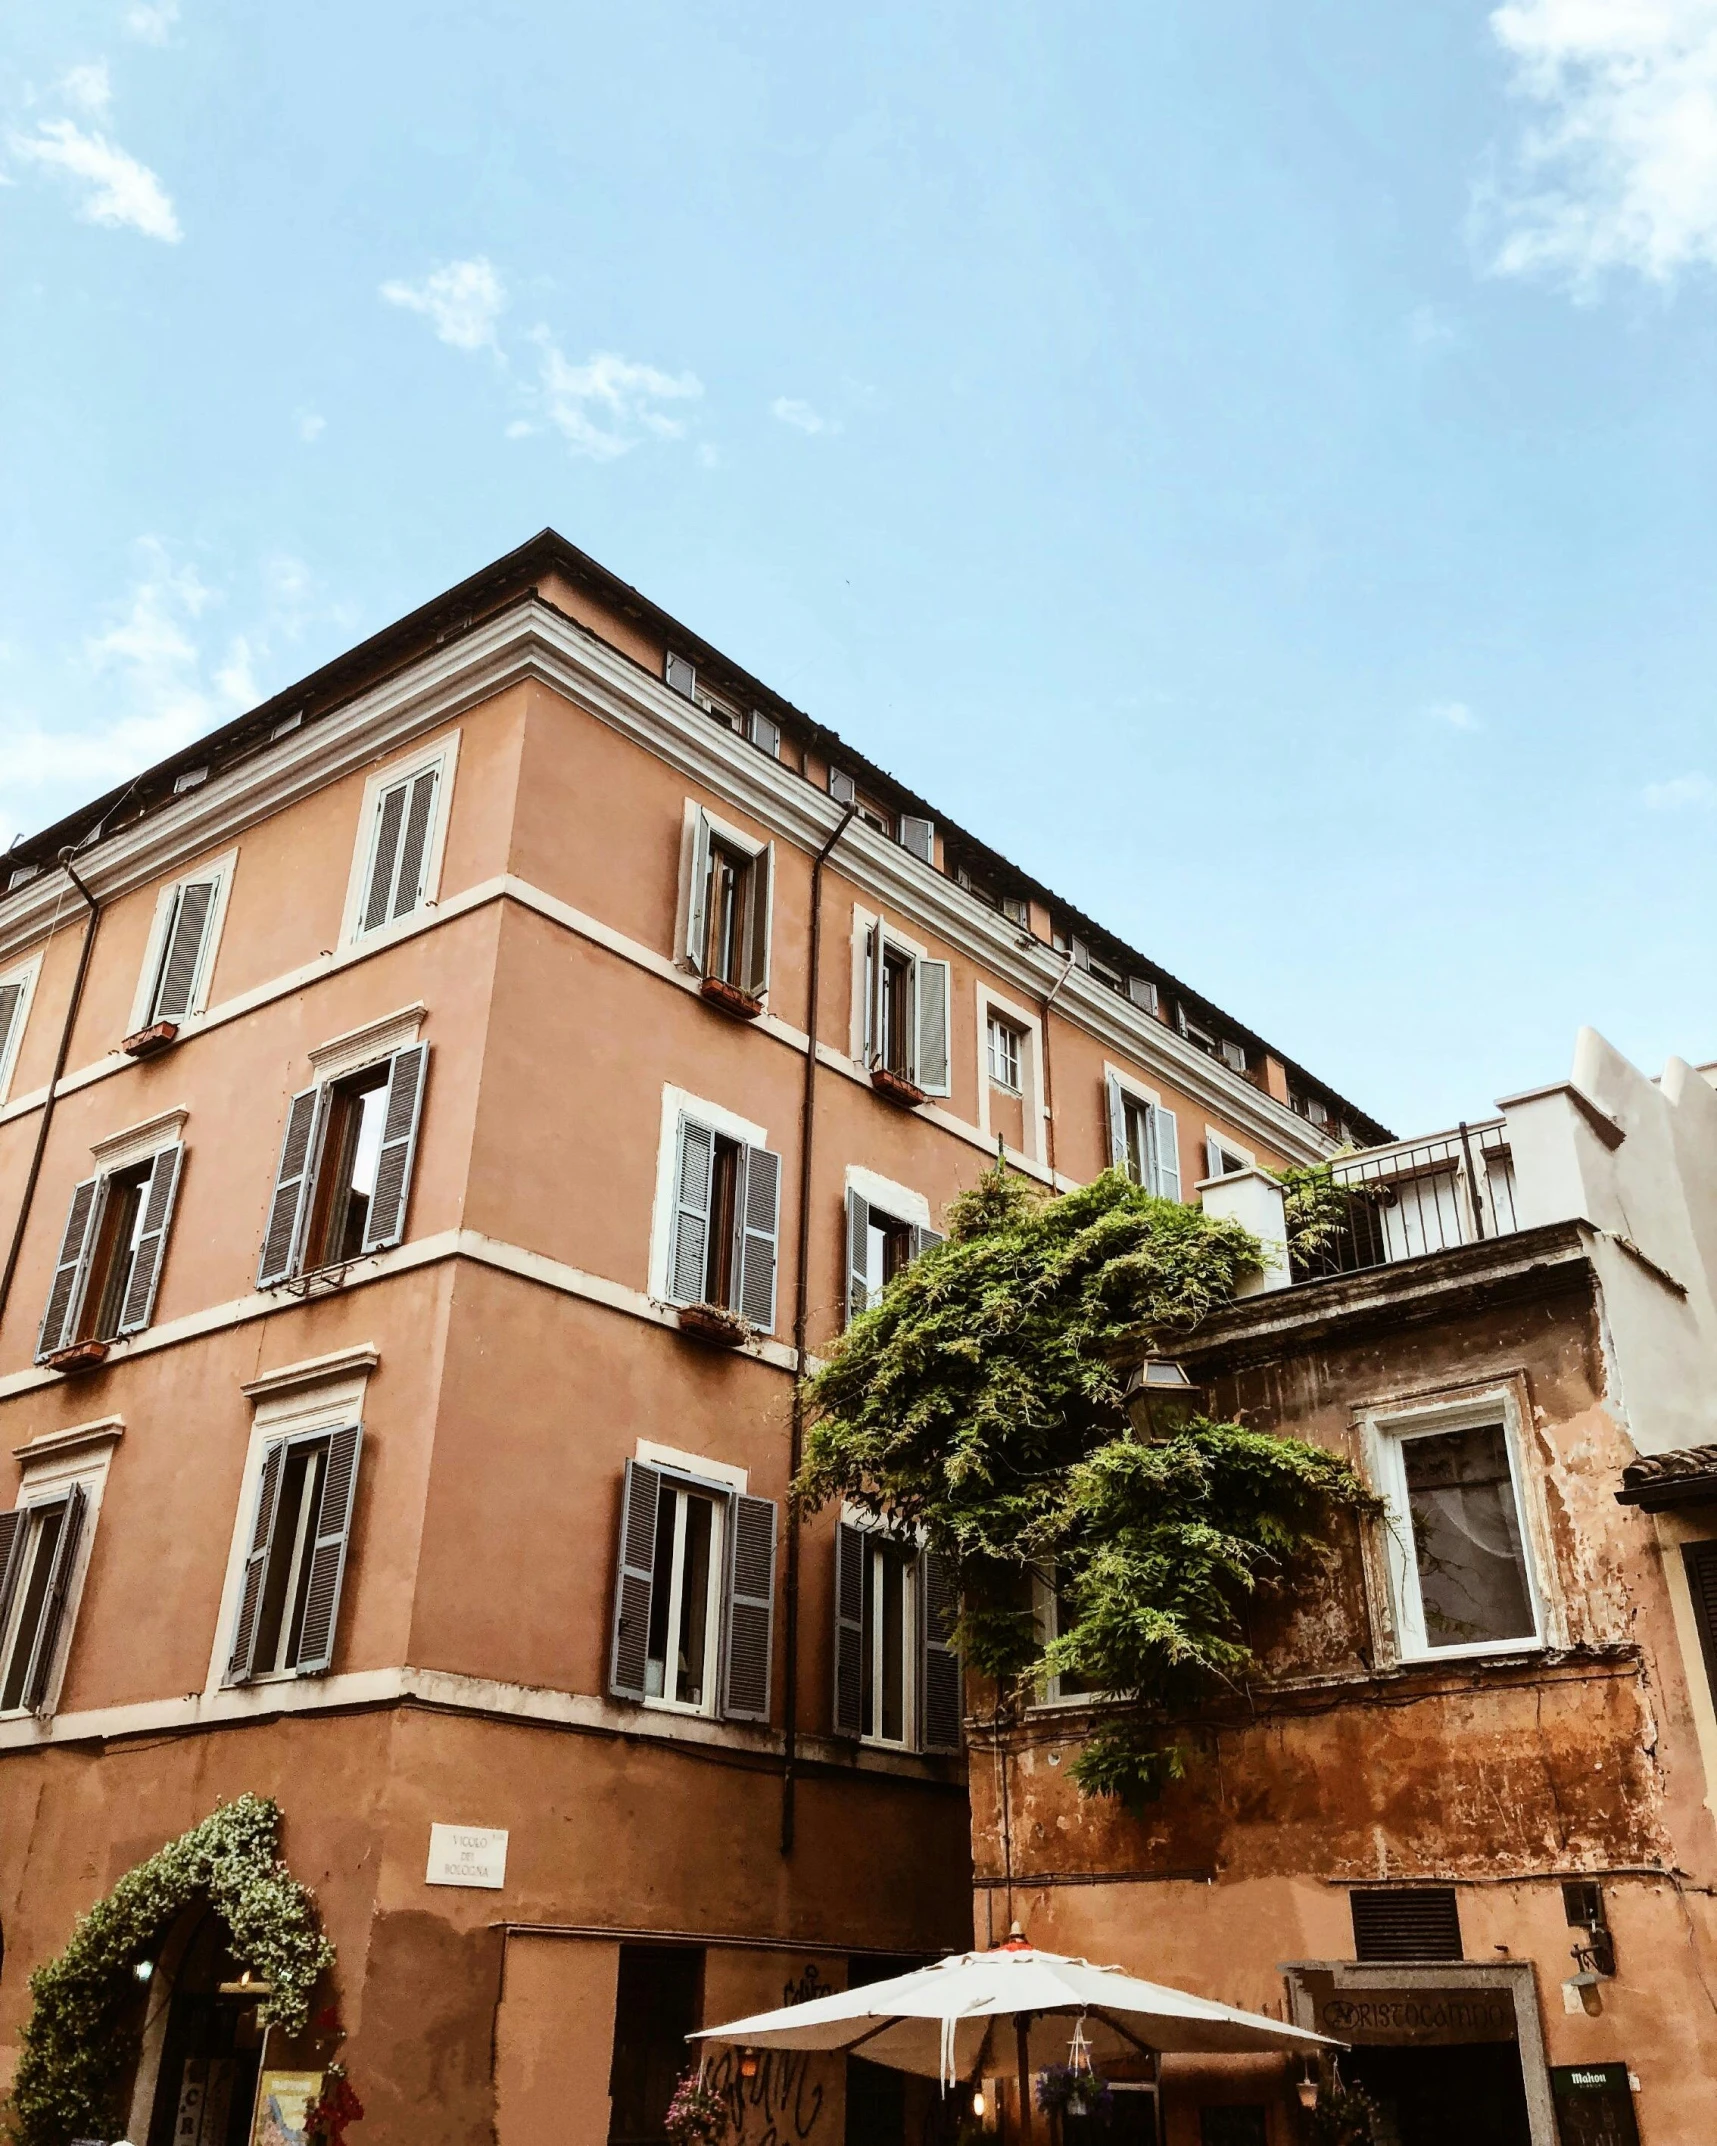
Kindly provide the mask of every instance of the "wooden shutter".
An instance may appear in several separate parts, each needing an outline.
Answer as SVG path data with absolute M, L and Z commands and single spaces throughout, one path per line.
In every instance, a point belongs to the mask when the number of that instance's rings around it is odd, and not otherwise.
M 913 1076 L 917 1085 L 931 1095 L 949 1093 L 949 1067 L 950 963 L 941 960 L 921 959 L 915 963 L 916 1060 Z
M 609 1687 L 612 1695 L 641 1701 L 645 1696 L 657 1521 L 662 1479 L 658 1469 L 636 1460 L 627 1460 L 625 1470 L 614 1604 Z
M 767 1723 L 770 1715 L 773 1597 L 778 1512 L 775 1502 L 737 1493 L 730 1502 L 728 1583 L 724 1669 L 723 1712 L 728 1719 Z
M 665 660 L 665 681 L 671 689 L 688 697 L 694 695 L 696 683 L 696 669 L 691 661 L 672 652 L 667 652 Z
M 294 1095 L 290 1103 L 256 1281 L 261 1289 L 279 1283 L 295 1270 L 299 1258 L 302 1219 L 308 1208 L 320 1122 L 325 1113 L 323 1090 L 311 1088 Z
M 325 1672 L 331 1664 L 361 1452 L 361 1427 L 353 1426 L 337 1429 L 330 1438 L 310 1557 L 304 1616 L 296 1666 L 299 1675 Z
M 856 804 L 856 786 L 852 777 L 843 771 L 832 767 L 828 771 L 828 792 L 835 802 L 844 806 Z
M 167 1236 L 170 1229 L 182 1167 L 183 1147 L 176 1143 L 157 1152 L 142 1197 L 142 1225 L 121 1311 L 117 1332 L 122 1336 L 146 1328 L 152 1320 Z
M 418 908 L 423 892 L 425 868 L 439 774 L 439 767 L 430 767 L 411 779 L 396 884 L 391 907 L 391 919 L 397 919 Z
M 1110 1166 L 1126 1173 L 1129 1169 L 1125 1100 L 1119 1077 L 1112 1072 L 1105 1075 L 1106 1105 Z
M 748 876 L 744 987 L 755 996 L 762 997 L 768 989 L 770 959 L 773 862 L 773 845 L 768 845 L 754 856 Z
M 178 888 L 164 945 L 156 989 L 148 1016 L 150 1020 L 180 1020 L 190 1011 L 197 982 L 217 883 L 213 879 L 189 881 Z
M 387 922 L 395 879 L 409 785 L 401 782 L 386 790 L 377 802 L 376 831 L 368 885 L 359 930 L 367 933 Z
M 751 742 L 770 756 L 778 759 L 780 755 L 781 732 L 779 724 L 761 711 L 752 710 L 749 719 L 749 734 Z
M 843 1521 L 837 1527 L 834 1602 L 834 1734 L 857 1738 L 863 1734 L 864 1599 L 864 1562 L 868 1547 L 866 1532 Z
M 870 1300 L 869 1264 L 868 1260 L 869 1244 L 870 1208 L 864 1196 L 849 1188 L 847 1195 L 847 1289 L 846 1316 L 849 1323 L 868 1308 Z
M 885 968 L 883 931 L 880 922 L 868 929 L 865 942 L 863 1032 L 863 1055 L 866 1066 L 873 1065 L 880 1059 L 882 1043 L 882 1002 Z
M 367 1254 L 398 1243 L 403 1237 L 425 1082 L 428 1045 L 416 1044 L 396 1052 L 390 1060 L 382 1132 L 374 1190 L 367 1216 L 363 1249 Z
M 711 831 L 707 813 L 697 807 L 693 821 L 687 911 L 685 958 L 690 967 L 700 975 L 704 973 L 707 947 L 707 905 L 711 858 Z
M 944 1241 L 943 1235 L 924 1225 L 913 1225 L 912 1230 L 912 1244 L 911 1257 L 916 1258 L 925 1250 Z
M 255 1641 L 276 1516 L 287 1441 L 283 1439 L 271 1442 L 265 1449 L 259 1474 L 250 1540 L 244 1564 L 225 1684 L 232 1685 L 247 1682 L 253 1671 Z
M 736 1308 L 761 1333 L 773 1331 L 775 1311 L 780 1169 L 780 1157 L 765 1149 L 747 1146 L 742 1153 L 744 1174 L 739 1204 L 741 1218 L 738 1301 Z
M 708 1265 L 708 1245 L 715 1137 L 709 1129 L 683 1117 L 679 1126 L 675 1181 L 675 1210 L 669 1280 L 669 1298 L 681 1304 L 697 1303 L 703 1297 Z
M 902 813 L 898 821 L 899 841 L 901 846 L 926 863 L 934 863 L 934 824 L 930 819 Z
M 102 1179 L 93 1177 L 78 1184 L 74 1189 L 35 1352 L 39 1361 L 70 1343 L 75 1333 L 93 1251 L 101 1201 Z
M 1217 1178 L 1224 1174 L 1223 1151 L 1214 1137 L 1206 1136 L 1206 1178 Z
M 62 1521 L 35 1635 L 18 1634 L 17 1647 L 30 1643 L 29 1663 L 21 1693 L 23 1705 L 33 1711 L 45 1710 L 56 1650 L 88 1498 L 82 1484 L 73 1484 L 66 1493 Z
M 24 986 L 21 980 L 0 984 L 0 1080 L 4 1077 L 13 1030 L 23 1001 Z
M 4 1635 L 9 1621 L 12 1602 L 29 1533 L 27 1508 L 0 1512 L 0 1638 Z
M 1717 1539 L 1682 1544 L 1682 1558 L 1711 1696 L 1717 1701 Z M 5 1606 L 0 1601 L 0 1617 Z
M 1149 1113 L 1149 1130 L 1151 1153 L 1155 1168 L 1155 1181 L 1151 1188 L 1161 1197 L 1178 1201 L 1181 1197 L 1181 1182 L 1176 1114 L 1160 1106 L 1151 1106 Z
M 952 1641 L 960 1612 L 953 1560 L 940 1552 L 926 1549 L 919 1559 L 921 1620 L 920 1744 L 926 1752 L 957 1752 L 961 1745 L 963 1694 L 960 1657 Z

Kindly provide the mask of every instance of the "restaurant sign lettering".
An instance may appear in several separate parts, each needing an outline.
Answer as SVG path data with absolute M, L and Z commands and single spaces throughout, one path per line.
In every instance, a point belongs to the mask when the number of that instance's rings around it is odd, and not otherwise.
M 1512 1996 L 1505 1990 L 1475 1989 L 1451 1990 L 1347 1990 L 1319 1992 L 1317 2031 L 1350 2044 L 1427 2046 L 1516 2040 L 1517 2028 Z

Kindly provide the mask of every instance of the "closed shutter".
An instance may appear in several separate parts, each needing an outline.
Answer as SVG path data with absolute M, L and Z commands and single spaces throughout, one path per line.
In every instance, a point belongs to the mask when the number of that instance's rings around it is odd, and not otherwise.
M 858 1317 L 870 1304 L 869 1245 L 870 1210 L 867 1200 L 849 1187 L 847 1194 L 847 1322 Z
M 1717 1701 L 1717 1539 L 1682 1544 L 1682 1557 L 1711 1696 Z
M 323 1672 L 330 1668 L 348 1546 L 361 1450 L 361 1427 L 353 1426 L 336 1430 L 330 1438 L 310 1558 L 305 1607 L 296 1667 L 300 1675 Z
M 626 1461 L 614 1603 L 609 1689 L 616 1696 L 641 1701 L 646 1695 L 649 1628 L 651 1616 L 656 1529 L 662 1479 L 660 1471 L 640 1461 Z
M 762 997 L 768 989 L 770 959 L 773 862 L 773 845 L 768 845 L 754 857 L 748 877 L 748 914 L 745 937 L 745 965 L 744 988 L 757 997 Z
M 0 1081 L 5 1078 L 14 1026 L 18 1019 L 23 1000 L 24 986 L 20 980 L 0 985 Z
M 431 767 L 416 776 L 411 783 L 398 875 L 390 915 L 394 920 L 418 908 L 423 895 L 427 856 L 439 770 Z
M 900 845 L 926 863 L 934 863 L 934 824 L 930 819 L 902 813 L 898 822 Z
M 388 789 L 378 801 L 375 839 L 369 879 L 360 925 L 361 932 L 373 931 L 388 921 L 397 871 L 409 785 L 402 783 Z
M 259 1265 L 258 1288 L 266 1288 L 288 1277 L 298 1264 L 301 1217 L 307 1207 L 320 1119 L 323 1113 L 323 1092 L 315 1087 L 298 1093 L 291 1099 Z
M 190 1011 L 199 974 L 216 885 L 214 880 L 190 881 L 177 889 L 154 996 L 149 1012 L 149 1020 L 180 1020 Z
M 64 1514 L 54 1551 L 52 1565 L 22 1689 L 22 1704 L 34 1712 L 45 1710 L 70 1583 L 82 1530 L 87 1499 L 83 1485 L 73 1484 L 66 1494 Z M 17 1644 L 22 1647 L 27 1635 L 20 1632 Z
M 390 1062 L 374 1190 L 367 1216 L 363 1249 L 367 1254 L 397 1244 L 403 1237 L 425 1082 L 428 1045 L 416 1044 L 394 1054 Z
M 75 1335 L 96 1235 L 102 1180 L 93 1177 L 78 1184 L 74 1189 L 37 1345 L 38 1361 L 68 1345 Z
M 858 1738 L 863 1733 L 864 1599 L 864 1562 L 868 1546 L 865 1532 L 842 1521 L 837 1526 L 834 1604 L 834 1734 Z
M 693 820 L 687 912 L 685 960 L 698 975 L 704 973 L 707 943 L 707 903 L 711 856 L 711 831 L 707 814 L 698 807 Z
M 960 1608 L 953 1560 L 940 1552 L 925 1550 L 920 1558 L 920 1599 L 922 1607 L 921 1704 L 920 1743 L 926 1752 L 955 1752 L 960 1749 L 963 1714 L 963 1694 L 960 1657 L 953 1643 Z
M 753 1327 L 766 1334 L 774 1330 L 775 1314 L 780 1168 L 780 1157 L 765 1149 L 748 1146 L 743 1152 L 744 1176 L 741 1192 L 741 1221 L 738 1300 L 736 1308 Z
M 287 1441 L 271 1441 L 264 1453 L 259 1474 L 250 1540 L 244 1564 L 225 1684 L 234 1685 L 247 1681 L 252 1674 L 256 1634 L 277 1509 Z
M 142 1222 L 132 1269 L 121 1310 L 118 1332 L 121 1336 L 146 1328 L 152 1320 L 167 1237 L 170 1230 L 182 1165 L 183 1147 L 176 1143 L 157 1152 L 142 1198 Z
M 1126 1172 L 1129 1167 L 1126 1120 L 1125 1099 L 1119 1078 L 1113 1072 L 1105 1075 L 1106 1105 L 1110 1167 Z
M 24 1510 L 0 1511 L 0 1638 L 5 1634 L 9 1621 L 12 1602 L 28 1536 L 28 1513 Z
M 922 958 L 916 964 L 915 990 L 916 1010 L 916 1064 L 914 1074 L 916 1085 L 932 1095 L 949 1093 L 949 1068 L 950 963 Z
M 828 772 L 828 792 L 835 802 L 844 806 L 856 804 L 856 787 L 852 777 L 839 769 L 831 767 Z
M 694 695 L 696 684 L 696 672 L 694 664 L 689 660 L 672 652 L 667 652 L 665 660 L 665 672 L 666 682 L 671 689 L 688 697 Z
M 752 710 L 749 719 L 749 734 L 751 742 L 771 757 L 780 758 L 781 731 L 779 724 L 760 711 Z
M 1181 1197 L 1181 1182 L 1178 1143 L 1178 1128 L 1175 1113 L 1159 1106 L 1152 1106 L 1149 1116 L 1151 1144 L 1155 1168 L 1155 1182 L 1152 1189 L 1161 1197 L 1178 1201 Z
M 777 1533 L 777 1508 L 774 1502 L 737 1493 L 731 1503 L 729 1568 L 723 1709 L 726 1719 L 768 1722 L 770 1710 L 774 1570 Z
M 679 1125 L 673 1238 L 668 1290 L 672 1300 L 686 1305 L 701 1301 L 704 1293 L 707 1270 L 714 1149 L 714 1134 L 707 1128 L 682 1117 Z

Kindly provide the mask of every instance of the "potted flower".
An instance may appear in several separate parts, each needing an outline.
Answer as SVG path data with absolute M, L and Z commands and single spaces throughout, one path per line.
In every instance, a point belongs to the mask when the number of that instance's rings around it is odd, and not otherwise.
M 665 2115 L 664 2128 L 673 2146 L 717 2146 L 728 2128 L 728 2109 L 722 2097 L 704 2083 L 697 2072 L 688 2071 L 679 2081 Z
M 1106 2116 L 1112 2108 L 1113 2096 L 1105 2080 L 1089 2064 L 1052 2066 L 1037 2075 L 1036 2103 L 1043 2113 L 1075 2117 Z
M 679 1323 L 681 1330 L 710 1346 L 728 1349 L 737 1348 L 750 1338 L 751 1327 L 743 1315 L 727 1307 L 707 1302 L 700 1302 L 679 1308 Z
M 903 1074 L 877 1061 L 870 1068 L 872 1085 L 876 1092 L 898 1107 L 915 1110 L 927 1100 L 927 1092 Z

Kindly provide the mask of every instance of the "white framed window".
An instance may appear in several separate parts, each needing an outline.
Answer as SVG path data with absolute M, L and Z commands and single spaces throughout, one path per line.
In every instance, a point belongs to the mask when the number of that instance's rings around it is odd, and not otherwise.
M 0 1515 L 0 1715 L 46 1711 L 50 1687 L 57 1669 L 66 1602 L 82 1536 L 87 1501 L 83 1486 L 76 1483 L 29 1497 L 11 1513 Z
M 948 1753 L 960 1748 L 963 1707 L 962 1671 L 954 1639 L 959 1603 L 951 1561 L 923 1546 L 916 1537 L 889 1529 L 848 1508 L 843 1514 L 836 1533 L 834 1720 L 836 1734 L 886 1749 Z
M 1137 1086 L 1114 1067 L 1105 1071 L 1106 1110 L 1111 1167 L 1122 1169 L 1134 1181 L 1160 1197 L 1179 1200 L 1181 1193 L 1177 1116 L 1153 1095 Z
M 404 1235 L 427 1072 L 428 1045 L 413 1041 L 386 1053 L 353 1052 L 361 1062 L 348 1068 L 342 1053 L 325 1060 L 326 1077 L 290 1098 L 258 1267 L 257 1288 L 272 1288 L 303 1273 L 344 1265 L 399 1243 Z M 416 1020 L 378 1025 L 376 1033 L 398 1025 L 415 1037 Z
M 1073 1621 L 1072 1604 L 1058 1574 L 1034 1568 L 1031 1579 L 1033 1615 L 1040 1644 L 1045 1644 L 1064 1635 Z M 1071 1674 L 1058 1674 L 1045 1680 L 1040 1703 L 1053 1705 L 1087 1701 L 1097 1695 L 1093 1688 Z
M 992 1011 L 987 1020 L 988 1071 L 991 1082 L 1012 1093 L 1021 1093 L 1022 1034 L 1014 1024 Z
M 759 1333 L 771 1333 L 775 1324 L 780 1198 L 780 1157 L 766 1146 L 763 1130 L 714 1105 L 666 1086 L 651 1255 L 650 1294 L 675 1305 L 708 1304 L 740 1314 Z
M 331 1667 L 361 1455 L 362 1424 L 351 1423 L 270 1439 L 262 1450 L 225 1682 L 234 1685 L 324 1673 Z
M 850 1320 L 880 1300 L 884 1287 L 927 1247 L 944 1240 L 928 1223 L 929 1207 L 923 1196 L 893 1185 L 867 1171 L 848 1168 L 846 1193 L 847 1261 L 846 1317 Z
M 84 1342 L 110 1343 L 148 1327 L 152 1321 L 183 1169 L 185 1111 L 172 1111 L 104 1142 L 91 1151 L 96 1173 L 73 1188 L 38 1338 L 37 1361 Z
M 0 1104 L 4 1104 L 8 1097 L 42 963 L 43 956 L 39 953 L 0 975 Z
M 453 732 L 371 774 L 365 786 L 342 931 L 343 943 L 352 944 L 433 904 L 438 896 L 450 801 L 458 754 L 459 732 Z
M 930 1095 L 944 1096 L 950 1093 L 951 964 L 935 958 L 875 917 L 855 909 L 855 1002 L 854 1006 L 855 1058 L 870 1070 L 885 1069 Z
M 691 973 L 730 985 L 759 1000 L 766 996 L 769 979 L 774 845 L 752 838 L 688 800 L 683 848 L 680 905 L 680 960 Z
M 128 1022 L 128 1034 L 162 1021 L 183 1022 L 206 1009 L 237 856 L 236 849 L 160 889 Z
M 1206 1178 L 1219 1178 L 1255 1167 L 1255 1158 L 1250 1152 L 1242 1148 L 1227 1135 L 1207 1125 L 1206 1132 Z

